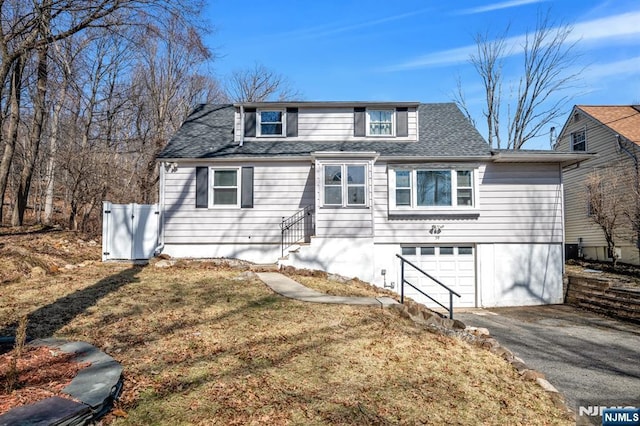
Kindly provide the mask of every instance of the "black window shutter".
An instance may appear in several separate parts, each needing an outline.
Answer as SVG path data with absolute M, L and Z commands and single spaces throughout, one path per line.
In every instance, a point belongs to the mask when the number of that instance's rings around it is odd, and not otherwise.
M 241 208 L 253 208 L 253 183 L 254 167 L 242 167 L 241 188 Z
M 256 108 L 245 108 L 244 127 L 244 136 L 251 137 L 256 137 Z
M 298 108 L 287 108 L 287 114 L 286 127 L 287 125 L 286 134 L 287 137 L 298 137 Z
M 354 110 L 354 136 L 358 137 L 359 136 L 366 136 L 366 120 L 365 115 L 366 109 L 363 107 L 355 107 Z
M 408 108 L 404 107 L 405 108 L 396 108 L 396 137 L 404 137 L 408 136 Z
M 208 173 L 208 167 L 196 167 L 196 208 L 208 208 L 208 194 L 209 190 Z

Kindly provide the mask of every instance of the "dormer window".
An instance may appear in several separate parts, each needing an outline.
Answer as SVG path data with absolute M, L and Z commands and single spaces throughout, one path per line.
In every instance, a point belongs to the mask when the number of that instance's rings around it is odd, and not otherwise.
M 260 110 L 258 113 L 258 122 L 259 136 L 284 136 L 284 117 L 285 115 L 283 110 Z
M 367 110 L 367 122 L 368 136 L 392 136 L 394 128 L 394 110 Z

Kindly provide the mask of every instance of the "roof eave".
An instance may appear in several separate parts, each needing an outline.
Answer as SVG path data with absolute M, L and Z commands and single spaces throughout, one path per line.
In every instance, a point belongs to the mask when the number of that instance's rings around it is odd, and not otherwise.
M 496 163 L 559 163 L 563 168 L 597 157 L 597 154 L 589 153 L 566 153 L 553 151 L 543 152 L 520 152 L 516 151 L 510 152 L 493 152 L 492 160 Z
M 402 102 L 392 101 L 271 101 L 267 102 L 242 102 L 233 104 L 234 107 L 256 108 L 267 107 L 291 107 L 295 106 L 302 107 L 364 107 L 368 106 L 375 107 L 383 106 L 387 107 L 391 106 L 408 107 L 418 107 L 421 103 L 417 101 L 406 101 Z

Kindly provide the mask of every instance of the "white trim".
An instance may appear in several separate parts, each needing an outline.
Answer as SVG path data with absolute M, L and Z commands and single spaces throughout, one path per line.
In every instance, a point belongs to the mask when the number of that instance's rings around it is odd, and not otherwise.
M 369 193 L 370 189 L 369 163 L 360 161 L 344 161 L 340 162 L 336 161 L 332 161 L 328 162 L 322 162 L 318 164 L 321 166 L 320 179 L 321 186 L 320 191 L 319 207 L 336 208 L 365 208 L 369 207 L 370 197 Z M 329 204 L 325 203 L 325 168 L 328 166 L 335 166 L 341 168 L 341 204 Z M 364 189 L 364 204 L 350 204 L 348 198 L 348 191 L 349 185 L 346 178 L 348 176 L 347 169 L 350 166 L 359 166 L 364 168 L 364 184 L 362 185 Z M 329 185 L 329 187 L 338 187 L 338 185 Z
M 442 167 L 428 165 L 418 166 L 400 166 L 389 165 L 388 171 L 389 211 L 390 214 L 405 213 L 430 213 L 453 214 L 478 213 L 478 195 L 479 191 L 478 178 L 478 168 L 461 165 L 456 167 Z M 441 206 L 417 206 L 417 171 L 448 171 L 451 176 L 451 205 Z M 410 171 L 410 206 L 396 206 L 396 171 Z M 459 206 L 457 203 L 458 194 L 457 177 L 457 171 L 470 171 L 472 174 L 471 178 L 472 204 L 469 206 Z
M 327 158 L 338 159 L 342 160 L 350 158 L 365 158 L 369 159 L 373 157 L 374 161 L 378 158 L 380 154 L 374 151 L 364 151 L 360 152 L 356 151 L 315 151 L 310 153 L 311 158 Z
M 576 130 L 570 133 L 570 146 L 571 152 L 588 152 L 587 135 L 587 129 L 586 125 L 584 126 L 583 126 L 581 130 Z M 584 134 L 583 135 L 584 150 L 575 150 L 574 147 L 574 135 L 580 133 Z
M 256 137 L 269 138 L 279 138 L 286 137 L 286 109 L 282 108 L 261 108 L 256 110 Z M 261 112 L 281 112 L 281 134 L 262 134 L 262 128 L 261 130 L 262 122 Z M 270 123 L 277 123 L 275 122 L 267 122 Z
M 246 107 L 265 108 L 276 108 L 297 107 L 301 108 L 310 107 L 361 107 L 384 108 L 407 107 L 418 107 L 422 104 L 418 101 L 406 101 L 402 102 L 388 101 L 297 101 L 289 102 L 285 101 L 281 102 L 277 101 L 271 102 L 247 102 L 235 103 L 233 104 L 236 108 L 242 105 Z
M 221 167 L 211 166 L 209 169 L 209 179 L 208 183 L 209 205 L 209 209 L 241 209 L 241 200 L 242 178 L 241 167 Z M 214 204 L 214 187 L 215 171 L 224 171 L 226 170 L 234 170 L 236 173 L 236 204 Z

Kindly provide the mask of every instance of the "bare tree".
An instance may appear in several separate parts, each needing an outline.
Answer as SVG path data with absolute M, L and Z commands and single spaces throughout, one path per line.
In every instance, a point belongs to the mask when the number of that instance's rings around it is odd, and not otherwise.
M 197 69 L 213 58 L 213 54 L 204 44 L 198 32 L 193 27 L 186 27 L 176 20 L 170 20 L 162 30 L 149 26 L 140 39 L 139 61 L 135 66 L 131 90 L 135 120 L 135 137 L 138 144 L 136 148 L 137 166 L 136 174 L 140 195 L 136 201 L 147 203 L 155 201 L 158 177 L 155 157 L 166 145 L 170 136 L 175 132 L 196 104 L 215 100 L 220 101 L 220 93 L 217 81 L 211 77 L 196 73 Z
M 573 87 L 582 70 L 571 71 L 577 57 L 576 42 L 568 41 L 573 28 L 565 24 L 557 26 L 549 18 L 548 14 L 539 15 L 534 31 L 526 34 L 518 47 L 517 40 L 507 37 L 508 30 L 492 41 L 487 33 L 476 35 L 475 40 L 477 50 L 469 59 L 480 77 L 485 91 L 486 104 L 483 113 L 488 126 L 487 139 L 489 143 L 499 149 L 503 147 L 501 137 L 506 135 L 507 141 L 505 148 L 517 150 L 537 135 L 551 122 L 562 115 L 566 106 L 571 98 L 565 94 L 566 90 Z M 518 82 L 509 82 L 511 96 L 506 101 L 503 94 L 505 58 L 516 53 L 521 53 L 523 60 Z M 453 100 L 461 107 L 467 107 L 459 89 Z M 506 122 L 506 134 L 501 122 Z M 512 50 L 520 48 L 521 52 Z
M 287 78 L 261 64 L 255 63 L 253 67 L 242 70 L 237 70 L 232 73 L 228 79 L 226 86 L 226 94 L 229 99 L 234 102 L 251 102 L 274 101 L 297 100 L 301 99 L 301 95 L 297 90 L 293 89 Z
M 14 155 L 20 122 L 21 92 L 25 81 L 23 71 L 31 58 L 36 58 L 38 76 L 33 84 L 37 87 L 29 92 L 33 94 L 29 104 L 24 106 L 32 120 L 22 165 L 17 172 L 20 176 L 16 194 L 17 205 L 14 211 L 13 224 L 21 224 L 23 220 L 43 132 L 47 118 L 45 112 L 48 77 L 49 50 L 52 44 L 95 28 L 106 29 L 111 37 L 120 37 L 119 33 L 129 27 L 147 25 L 151 22 L 163 22 L 170 17 L 185 24 L 189 18 L 197 16 L 201 7 L 200 0 L 100 0 L 89 2 L 85 0 L 67 0 L 63 2 L 51 0 L 15 1 L 0 1 L 0 88 L 0 145 L 2 152 L 0 159 L 0 201 L 4 201 L 10 170 L 15 167 Z M 2 220 L 3 206 L 0 202 L 0 224 Z M 5 96 L 7 86 L 9 94 Z
M 607 244 L 608 253 L 613 260 L 614 269 L 618 260 L 616 249 L 616 236 L 621 223 L 625 202 L 625 189 L 626 185 L 624 177 L 619 173 L 620 167 L 611 166 L 606 168 L 595 170 L 588 175 L 586 182 L 586 199 L 589 211 L 589 216 L 592 221 L 599 226 L 603 233 Z

